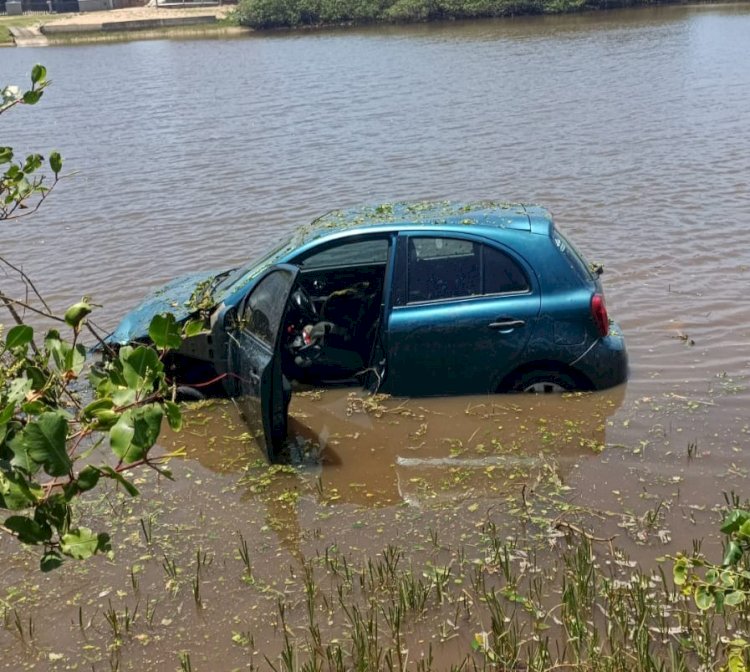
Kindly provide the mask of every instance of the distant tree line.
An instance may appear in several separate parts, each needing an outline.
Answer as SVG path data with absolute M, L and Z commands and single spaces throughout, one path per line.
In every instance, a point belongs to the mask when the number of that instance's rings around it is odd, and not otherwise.
M 619 7 L 661 4 L 658 0 L 397 0 L 240 0 L 238 11 L 240 24 L 259 29 L 353 23 L 361 24 L 384 22 L 414 22 L 540 14 L 566 13 L 594 9 L 606 9 Z

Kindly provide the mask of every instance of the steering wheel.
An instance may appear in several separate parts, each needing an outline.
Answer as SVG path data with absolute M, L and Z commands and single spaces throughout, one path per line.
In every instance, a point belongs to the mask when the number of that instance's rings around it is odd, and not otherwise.
M 302 285 L 298 285 L 291 295 L 291 299 L 303 322 L 304 323 L 314 324 L 318 319 L 318 312 L 312 299 L 307 291 Z

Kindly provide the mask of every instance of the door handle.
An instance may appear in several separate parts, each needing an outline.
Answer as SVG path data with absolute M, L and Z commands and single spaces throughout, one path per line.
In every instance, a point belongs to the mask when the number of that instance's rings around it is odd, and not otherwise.
M 489 328 L 499 330 L 511 330 L 517 327 L 525 326 L 525 321 L 523 320 L 508 318 L 500 318 L 496 321 L 494 321 L 489 324 Z

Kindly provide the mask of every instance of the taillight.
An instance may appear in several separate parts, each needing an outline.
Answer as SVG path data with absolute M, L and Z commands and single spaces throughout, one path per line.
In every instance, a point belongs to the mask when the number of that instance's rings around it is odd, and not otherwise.
M 592 296 L 591 307 L 592 318 L 600 336 L 606 336 L 609 331 L 609 320 L 605 303 L 604 296 L 601 294 L 597 293 Z

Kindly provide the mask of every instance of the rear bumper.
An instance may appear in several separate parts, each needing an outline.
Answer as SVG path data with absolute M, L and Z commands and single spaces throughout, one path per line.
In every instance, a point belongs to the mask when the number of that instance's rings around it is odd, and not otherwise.
M 628 356 L 622 331 L 618 324 L 611 322 L 609 334 L 601 338 L 581 357 L 572 365 L 590 380 L 594 389 L 604 389 L 623 383 L 628 378 Z

